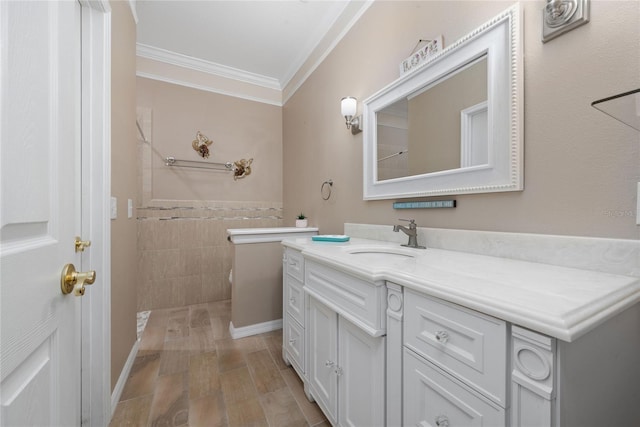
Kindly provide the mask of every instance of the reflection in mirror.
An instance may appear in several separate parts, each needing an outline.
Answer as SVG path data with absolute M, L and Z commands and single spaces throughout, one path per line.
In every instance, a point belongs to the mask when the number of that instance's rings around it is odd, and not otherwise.
M 486 55 L 467 64 L 426 88 L 419 89 L 376 113 L 377 137 L 378 181 L 484 164 L 488 162 L 487 151 L 487 62 Z
M 364 101 L 363 170 L 363 196 L 365 200 L 496 192 L 523 190 L 521 121 L 522 101 L 521 9 L 516 4 L 445 49 L 430 61 L 402 76 Z

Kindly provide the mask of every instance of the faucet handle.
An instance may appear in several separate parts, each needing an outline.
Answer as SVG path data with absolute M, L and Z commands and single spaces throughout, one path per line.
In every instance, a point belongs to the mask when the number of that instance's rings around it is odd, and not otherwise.
M 416 226 L 415 219 L 398 219 L 401 221 L 406 221 L 410 223 L 409 226 L 411 228 L 417 227 Z

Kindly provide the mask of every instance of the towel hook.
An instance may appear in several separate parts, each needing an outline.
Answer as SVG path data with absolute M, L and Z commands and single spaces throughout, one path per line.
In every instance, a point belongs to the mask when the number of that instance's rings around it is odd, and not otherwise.
M 330 178 L 329 180 L 324 181 L 321 187 L 321 196 L 323 200 L 328 200 L 331 196 L 331 187 L 333 186 L 333 182 Z M 327 186 L 328 184 L 328 193 L 326 197 L 324 196 L 325 192 L 325 186 Z

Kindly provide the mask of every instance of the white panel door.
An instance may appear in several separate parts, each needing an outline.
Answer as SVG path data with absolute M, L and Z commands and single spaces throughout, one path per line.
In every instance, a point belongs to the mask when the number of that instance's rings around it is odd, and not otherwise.
M 72 294 L 62 295 L 60 277 L 63 266 L 69 262 L 80 268 L 81 260 L 74 247 L 74 238 L 80 231 L 80 48 L 80 5 L 74 1 L 0 1 L 0 259 L 1 263 L 0 302 L 0 424 L 8 426 L 21 425 L 80 425 L 80 299 Z

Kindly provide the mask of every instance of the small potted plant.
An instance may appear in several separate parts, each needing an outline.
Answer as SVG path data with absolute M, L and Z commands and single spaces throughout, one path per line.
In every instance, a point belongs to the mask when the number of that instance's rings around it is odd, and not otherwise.
M 301 212 L 297 217 L 296 222 L 296 227 L 303 228 L 307 227 L 308 225 L 308 220 L 306 216 Z

